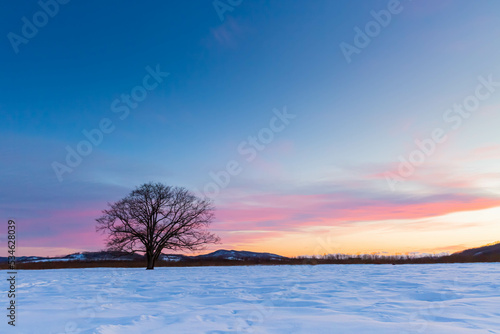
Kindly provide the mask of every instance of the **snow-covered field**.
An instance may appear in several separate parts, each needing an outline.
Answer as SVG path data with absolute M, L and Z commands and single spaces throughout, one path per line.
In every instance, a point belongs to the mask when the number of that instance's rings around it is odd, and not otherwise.
M 0 333 L 122 333 L 284 333 L 500 333 L 500 264 L 445 264 L 441 265 L 344 265 L 160 268 L 153 270 L 112 268 L 18 271 L 18 316 L 15 331 L 7 325 L 7 318 L 3 315 Z M 3 306 L 8 304 L 5 288 L 2 296 Z

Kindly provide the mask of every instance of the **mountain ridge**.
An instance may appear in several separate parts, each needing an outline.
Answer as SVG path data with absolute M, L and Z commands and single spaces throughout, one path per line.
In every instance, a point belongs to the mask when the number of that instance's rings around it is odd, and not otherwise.
M 101 251 L 99 252 L 79 252 L 57 257 L 24 256 L 16 257 L 16 262 L 23 263 L 52 262 L 88 261 L 140 261 L 146 258 L 142 255 L 116 251 Z M 170 262 L 176 262 L 192 260 L 230 260 L 241 261 L 253 259 L 266 260 L 274 260 L 287 259 L 287 257 L 275 254 L 245 251 L 241 251 L 220 249 L 210 253 L 200 255 L 192 256 L 180 254 L 161 254 L 159 260 Z M 0 262 L 7 262 L 8 257 L 0 257 Z
M 198 255 L 168 254 L 162 253 L 158 260 L 170 263 L 208 263 L 212 261 L 229 261 L 230 263 L 263 262 L 269 262 L 284 263 L 288 260 L 294 259 L 276 254 L 264 252 L 256 252 L 220 249 L 210 253 Z M 108 261 L 141 262 L 146 258 L 142 255 L 116 251 L 100 251 L 98 252 L 82 252 L 74 253 L 63 256 L 54 257 L 24 256 L 16 257 L 16 263 L 22 263 L 65 262 L 74 263 L 103 262 Z M 430 255 L 426 256 L 436 259 L 444 259 L 448 258 L 460 261 L 478 261 L 485 258 L 498 258 L 500 255 L 500 242 L 498 242 L 479 247 L 472 248 L 451 254 L 435 255 Z M 334 253 L 333 257 L 337 260 L 348 259 L 363 258 L 363 256 L 346 255 L 342 254 L 336 257 Z M 0 263 L 7 263 L 9 258 L 0 256 Z M 315 261 L 316 257 L 306 257 L 297 257 L 296 259 L 309 259 Z M 385 260 L 390 262 L 390 256 Z M 372 259 L 376 263 L 379 259 Z M 416 256 L 413 260 L 417 260 Z
M 500 253 L 500 242 L 496 242 L 494 243 L 474 248 L 467 249 L 459 252 L 454 253 L 454 255 L 465 256 L 477 256 L 484 255 L 482 256 L 493 255 L 499 255 Z

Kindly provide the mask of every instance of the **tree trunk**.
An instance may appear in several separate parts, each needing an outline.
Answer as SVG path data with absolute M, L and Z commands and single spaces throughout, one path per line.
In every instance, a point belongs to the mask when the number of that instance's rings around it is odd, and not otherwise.
M 154 269 L 154 265 L 155 261 L 154 256 L 151 254 L 148 253 L 146 254 L 147 258 L 147 266 L 146 270 L 152 270 Z

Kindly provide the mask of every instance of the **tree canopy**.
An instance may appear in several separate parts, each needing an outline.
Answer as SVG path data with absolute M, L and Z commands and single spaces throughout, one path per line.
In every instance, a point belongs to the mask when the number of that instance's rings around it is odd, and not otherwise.
M 207 244 L 219 242 L 220 238 L 206 230 L 214 219 L 214 208 L 210 200 L 199 198 L 194 195 L 185 188 L 168 186 L 161 183 L 146 183 L 133 190 L 128 196 L 114 203 L 108 203 L 109 208 L 102 211 L 103 215 L 97 219 L 97 231 L 108 233 L 107 246 L 109 250 L 122 251 L 137 253 L 144 253 L 147 259 L 147 269 L 154 269 L 155 262 L 161 254 L 164 249 L 176 250 L 199 250 L 204 248 Z

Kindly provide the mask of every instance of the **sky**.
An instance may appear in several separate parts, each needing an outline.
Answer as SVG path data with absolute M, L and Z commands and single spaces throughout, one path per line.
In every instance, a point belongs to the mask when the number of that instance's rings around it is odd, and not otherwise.
M 0 16 L 0 142 L 0 216 L 6 227 L 0 230 L 1 243 L 7 241 L 7 219 L 15 219 L 17 226 L 17 255 L 51 256 L 105 249 L 104 236 L 95 231 L 96 220 L 109 203 L 123 198 L 136 187 L 150 181 L 184 187 L 213 201 L 217 212 L 210 230 L 221 237 L 221 244 L 211 245 L 205 250 L 226 249 L 271 252 L 289 256 L 341 253 L 377 253 L 384 254 L 452 252 L 500 240 L 500 138 L 498 130 L 500 119 L 500 3 L 496 1 L 349 1 L 345 0 L 285 1 L 90 1 L 44 0 L 5 3 Z

